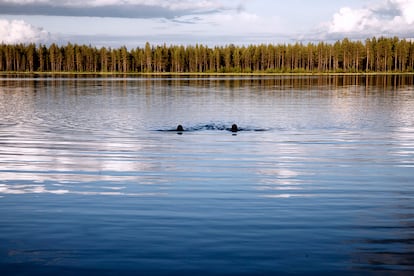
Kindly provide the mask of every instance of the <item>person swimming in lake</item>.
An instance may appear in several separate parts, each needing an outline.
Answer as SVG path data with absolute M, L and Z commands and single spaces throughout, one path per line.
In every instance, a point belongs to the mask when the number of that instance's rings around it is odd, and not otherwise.
M 238 126 L 235 124 L 233 124 L 231 128 L 231 132 L 237 132 L 238 130 Z
M 178 132 L 184 131 L 183 126 L 180 124 L 179 124 L 176 129 L 176 131 L 180 131 Z

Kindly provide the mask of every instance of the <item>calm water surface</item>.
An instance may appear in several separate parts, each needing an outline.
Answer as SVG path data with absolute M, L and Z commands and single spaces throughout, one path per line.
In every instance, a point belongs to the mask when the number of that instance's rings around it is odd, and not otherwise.
M 414 95 L 413 76 L 325 77 L 204 77 L 157 78 L 59 77 L 27 77 L 2 75 L 0 79 L 0 273 L 27 275 L 34 274 L 166 274 L 191 275 L 210 274 L 241 275 L 287 273 L 328 273 L 359 274 L 396 273 L 409 274 L 414 272 Z M 225 129 L 236 123 L 242 130 L 235 134 Z M 185 130 L 181 135 L 172 130 L 181 123 Z

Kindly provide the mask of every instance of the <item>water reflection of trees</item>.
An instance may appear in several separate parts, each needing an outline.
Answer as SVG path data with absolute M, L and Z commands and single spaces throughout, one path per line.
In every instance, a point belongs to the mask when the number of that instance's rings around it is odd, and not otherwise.
M 36 90 L 43 91 L 46 86 L 50 87 L 69 86 L 74 87 L 78 86 L 81 80 L 82 85 L 100 86 L 108 88 L 114 87 L 118 90 L 123 87 L 126 89 L 132 82 L 139 86 L 152 86 L 155 84 L 167 84 L 171 86 L 181 86 L 185 85 L 189 86 L 202 88 L 223 87 L 230 89 L 238 89 L 246 87 L 265 88 L 272 88 L 277 90 L 290 89 L 299 89 L 303 90 L 319 88 L 334 88 L 348 86 L 359 86 L 374 87 L 378 89 L 385 88 L 399 88 L 414 85 L 414 75 L 409 74 L 403 75 L 396 74 L 394 75 L 320 75 L 316 76 L 308 75 L 289 75 L 267 76 L 244 76 L 240 77 L 228 76 L 147 76 L 149 77 L 116 75 L 112 77 L 87 75 L 81 78 L 77 75 L 63 76 L 55 75 L 41 78 L 33 77 L 26 77 L 19 75 L 14 76 L 10 75 L 5 78 L 0 78 L 0 83 L 5 87 L 32 87 Z
M 410 86 L 414 84 L 414 76 L 410 75 L 328 75 L 324 76 L 298 76 L 246 77 L 234 78 L 230 77 L 210 78 L 201 78 L 187 79 L 188 84 L 191 85 L 204 87 L 213 86 L 223 86 L 227 88 L 257 87 L 260 88 L 272 87 L 278 89 L 301 89 L 320 87 L 331 87 L 354 86 L 354 85 L 361 86 L 390 88 L 394 87 L 396 88 L 406 86 Z M 172 82 L 181 85 L 183 80 L 176 79 Z

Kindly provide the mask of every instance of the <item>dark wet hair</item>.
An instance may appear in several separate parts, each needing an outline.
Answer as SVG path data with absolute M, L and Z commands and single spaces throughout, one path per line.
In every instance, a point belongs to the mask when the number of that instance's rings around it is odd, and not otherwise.
M 184 130 L 182 125 L 179 124 L 176 129 L 178 131 L 183 131 Z
M 233 132 L 237 132 L 238 130 L 238 126 L 235 124 L 233 124 L 231 128 L 232 133 Z

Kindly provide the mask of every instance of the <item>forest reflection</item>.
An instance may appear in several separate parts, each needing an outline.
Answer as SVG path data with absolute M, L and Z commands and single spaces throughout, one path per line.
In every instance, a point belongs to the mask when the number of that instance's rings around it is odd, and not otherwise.
M 296 89 L 305 90 L 310 89 L 314 90 L 317 87 L 333 88 L 351 86 L 359 86 L 393 89 L 414 85 L 414 75 L 410 74 L 368 75 L 279 75 L 272 76 L 268 75 L 237 76 L 205 75 L 150 75 L 146 76 L 140 75 L 73 75 L 61 75 L 57 74 L 49 75 L 13 74 L 0 75 L 0 85 L 4 87 L 30 87 L 42 89 L 47 86 L 59 86 L 64 83 L 67 86 L 76 87 L 82 80 L 82 85 L 101 86 L 105 87 L 115 85 L 117 88 L 130 86 L 132 82 L 137 82 L 141 86 L 152 86 L 158 82 L 165 84 L 167 80 L 168 86 L 181 86 L 186 85 L 198 88 L 221 87 L 232 89 L 238 89 L 244 87 L 268 88 L 270 87 L 277 90 L 292 89 Z

